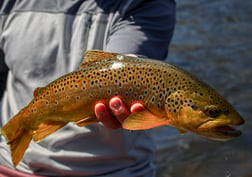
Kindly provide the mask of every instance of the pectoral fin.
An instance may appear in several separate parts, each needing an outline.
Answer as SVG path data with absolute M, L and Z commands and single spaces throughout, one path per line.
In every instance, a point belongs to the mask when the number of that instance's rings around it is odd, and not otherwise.
M 131 114 L 128 118 L 125 119 L 122 125 L 123 128 L 130 130 L 140 130 L 153 128 L 158 126 L 167 125 L 168 123 L 166 119 L 158 117 L 154 115 L 150 112 L 148 110 L 144 110 L 139 112 Z
M 32 135 L 33 140 L 37 143 L 39 142 L 46 137 L 59 129 L 66 125 L 66 123 L 52 122 L 48 122 L 40 124 L 37 130 L 33 132 L 33 137 Z

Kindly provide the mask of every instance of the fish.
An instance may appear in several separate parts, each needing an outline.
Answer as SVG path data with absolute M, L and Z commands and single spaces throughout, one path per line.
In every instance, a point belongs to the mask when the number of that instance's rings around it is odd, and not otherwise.
M 188 72 L 176 66 L 161 61 L 124 55 L 97 50 L 90 50 L 85 52 L 84 58 L 77 70 L 67 74 L 53 81 L 46 86 L 34 89 L 34 97 L 29 104 L 22 109 L 4 125 L 1 131 L 10 147 L 12 160 L 15 167 L 20 162 L 31 140 L 37 143 L 41 141 L 49 135 L 71 122 L 81 127 L 89 125 L 98 122 L 94 111 L 94 107 L 97 102 L 101 100 L 107 105 L 112 97 L 119 96 L 128 108 L 134 103 L 139 102 L 144 106 L 143 110 L 129 115 L 122 124 L 123 129 L 132 130 L 145 130 L 160 126 L 167 125 L 177 128 L 181 133 L 185 133 L 189 131 L 211 139 L 226 141 L 241 136 L 241 131 L 233 128 L 244 123 L 243 119 L 233 106 L 212 88 Z

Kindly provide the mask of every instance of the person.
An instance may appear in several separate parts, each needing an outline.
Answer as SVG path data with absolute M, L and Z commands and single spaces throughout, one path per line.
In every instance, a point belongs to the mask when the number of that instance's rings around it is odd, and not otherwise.
M 112 0 L 108 1 L 102 0 L 46 0 L 42 1 L 28 0 L 17 1 L 13 0 L 5 0 L 0 3 L 0 50 L 3 54 L 0 60 L 4 61 L 8 67 L 8 75 L 5 92 L 2 101 L 2 111 L 0 119 L 0 126 L 2 126 L 32 99 L 34 88 L 44 86 L 53 80 L 69 72 L 76 70 L 81 61 L 86 50 L 97 49 L 124 54 L 132 54 L 139 56 L 164 60 L 168 53 L 168 46 L 172 38 L 175 22 L 175 0 L 157 0 L 153 1 L 143 0 Z M 83 127 L 79 127 L 70 123 L 56 132 L 47 137 L 39 143 L 31 142 L 22 159 L 16 169 L 23 172 L 46 176 L 89 176 L 132 177 L 139 176 L 150 177 L 156 174 L 152 163 L 153 155 L 155 148 L 148 131 L 131 131 L 120 129 L 120 123 L 132 112 L 141 110 L 143 105 L 134 105 L 130 108 L 126 108 L 121 97 L 112 98 L 109 105 L 97 104 L 94 109 L 97 117 L 103 124 L 99 123 Z M 0 141 L 0 164 L 5 167 L 13 168 L 10 155 L 9 146 L 1 134 Z M 11 171 L 18 176 L 22 173 Z

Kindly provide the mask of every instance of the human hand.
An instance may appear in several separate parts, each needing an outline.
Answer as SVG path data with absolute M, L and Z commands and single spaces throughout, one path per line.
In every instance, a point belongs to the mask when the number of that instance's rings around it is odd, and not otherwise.
M 95 113 L 98 120 L 104 124 L 107 128 L 113 129 L 117 129 L 122 127 L 121 125 L 126 118 L 132 113 L 134 113 L 140 111 L 144 109 L 144 106 L 140 103 L 134 103 L 130 108 L 130 110 L 128 110 L 128 109 L 119 97 L 114 97 L 110 100 L 109 105 L 109 109 L 104 103 L 100 103 L 102 102 L 96 104 L 94 110 L 95 108 Z M 136 55 L 132 54 L 127 54 L 127 56 L 130 56 L 137 57 Z
M 116 129 L 121 128 L 121 125 L 126 118 L 132 113 L 134 113 L 140 111 L 144 109 L 144 106 L 140 103 L 134 103 L 130 108 L 130 110 L 129 111 L 123 102 L 119 97 L 113 97 L 109 102 L 109 109 L 104 103 L 100 102 L 95 105 L 95 112 L 97 119 L 101 122 L 108 128 L 112 129 Z

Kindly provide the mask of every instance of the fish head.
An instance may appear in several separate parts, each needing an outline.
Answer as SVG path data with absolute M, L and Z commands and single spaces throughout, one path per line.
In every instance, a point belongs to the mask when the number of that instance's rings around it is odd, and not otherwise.
M 184 132 L 190 131 L 205 137 L 216 140 L 225 141 L 237 137 L 241 135 L 241 131 L 235 129 L 234 126 L 240 125 L 244 123 L 244 121 L 238 112 L 221 96 L 217 93 L 211 88 L 203 84 L 198 85 L 184 90 L 178 90 L 174 92 L 167 98 L 165 106 L 166 112 L 169 119 L 169 124 L 177 128 L 181 132 L 186 133 Z

